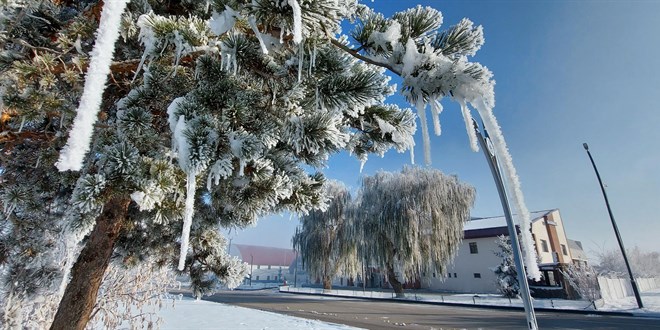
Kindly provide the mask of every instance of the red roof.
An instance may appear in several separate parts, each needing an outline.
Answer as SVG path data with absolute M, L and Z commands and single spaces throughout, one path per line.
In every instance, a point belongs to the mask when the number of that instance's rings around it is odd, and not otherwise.
M 238 244 L 231 244 L 238 250 L 240 258 L 245 262 L 258 265 L 284 266 L 288 267 L 292 264 L 296 257 L 295 250 L 280 248 L 259 246 Z

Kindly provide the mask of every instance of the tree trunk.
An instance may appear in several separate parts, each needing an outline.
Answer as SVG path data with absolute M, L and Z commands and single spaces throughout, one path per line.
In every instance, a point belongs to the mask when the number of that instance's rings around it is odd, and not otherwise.
M 67 329 L 83 330 L 88 323 L 95 304 L 99 288 L 106 270 L 109 264 L 115 242 L 118 237 L 126 216 L 130 199 L 123 196 L 117 196 L 109 200 L 104 206 L 103 211 L 97 219 L 94 228 L 90 234 L 88 240 L 71 270 L 71 279 L 67 286 L 50 329 L 54 330 Z
M 331 290 L 332 288 L 332 278 L 329 276 L 325 276 L 324 274 L 323 279 L 323 287 L 324 291 L 327 290 Z
M 405 296 L 403 286 L 397 279 L 392 265 L 391 264 L 387 266 L 388 274 L 388 280 L 393 289 L 395 293 L 397 298 L 404 298 Z

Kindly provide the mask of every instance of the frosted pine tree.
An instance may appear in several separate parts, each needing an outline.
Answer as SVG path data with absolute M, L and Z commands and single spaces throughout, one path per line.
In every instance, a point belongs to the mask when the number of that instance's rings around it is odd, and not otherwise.
M 483 66 L 467 61 L 483 44 L 482 31 L 466 19 L 445 31 L 439 30 L 443 18 L 436 9 L 418 6 L 387 19 L 354 0 L 239 1 L 235 0 L 189 1 L 8 0 L 0 2 L 0 58 L 2 109 L 0 120 L 2 235 L 3 300 L 26 301 L 43 292 L 64 291 L 52 329 L 83 328 L 89 319 L 105 270 L 112 261 L 128 266 L 152 260 L 155 265 L 175 268 L 190 275 L 197 295 L 211 291 L 216 278 L 234 285 L 243 275 L 245 265 L 227 256 L 218 228 L 252 226 L 261 215 L 280 211 L 308 212 L 323 205 L 323 175 L 307 169 L 321 168 L 332 154 L 346 149 L 364 162 L 371 153 L 382 155 L 389 149 L 412 150 L 416 116 L 412 111 L 383 103 L 396 89 L 385 74 L 386 68 L 404 78 L 403 93 L 416 106 L 425 133 L 425 105 L 430 103 L 437 134 L 441 98 L 448 95 L 461 104 L 468 125 L 471 105 L 479 111 L 502 158 L 523 233 L 528 218 L 515 172 L 492 111 L 494 102 L 492 74 Z M 349 36 L 341 34 L 342 23 L 356 26 Z
M 499 235 L 496 243 L 499 249 L 493 252 L 497 257 L 501 258 L 501 263 L 492 269 L 495 274 L 496 274 L 497 278 L 496 282 L 498 291 L 505 297 L 510 298 L 517 298 L 519 295 L 520 288 L 518 280 L 518 275 L 513 258 L 513 252 L 511 242 L 508 236 Z
M 176 268 L 190 275 L 196 295 L 211 292 L 217 279 L 235 287 L 246 271 L 245 264 L 227 256 L 218 228 L 251 226 L 262 215 L 285 210 L 304 213 L 323 206 L 323 174 L 306 172 L 309 166 L 321 168 L 331 154 L 346 149 L 365 161 L 368 153 L 382 154 L 390 148 L 404 151 L 412 147 L 416 121 L 412 111 L 382 103 L 394 91 L 383 69 L 361 62 L 328 42 L 328 33 L 334 33 L 356 4 L 331 1 L 305 2 L 157 2 L 137 0 L 123 6 L 95 1 L 10 1 L 2 4 L 2 166 L 2 271 L 6 289 L 2 297 L 5 306 L 29 306 L 16 301 L 30 301 L 49 293 L 57 302 L 59 287 L 65 288 L 52 329 L 84 328 L 92 312 L 105 271 L 111 262 L 128 267 L 149 261 L 157 266 Z M 120 38 L 113 44 L 111 31 L 115 30 Z
M 350 276 L 358 273 L 357 253 L 358 241 L 355 236 L 354 223 L 351 217 L 352 199 L 347 189 L 342 183 L 335 181 L 327 181 L 325 185 L 326 195 L 329 199 L 327 206 L 323 209 L 310 211 L 309 214 L 300 217 L 301 226 L 296 232 L 292 240 L 294 247 L 300 254 L 303 265 L 312 277 L 321 279 L 325 290 L 330 290 L 332 286 L 332 280 L 334 276 L 345 274 Z
M 362 255 L 367 257 L 366 263 L 372 266 L 382 267 L 387 273 L 388 280 L 398 297 L 404 296 L 403 283 L 417 278 L 423 273 L 437 272 L 446 273 L 446 266 L 453 258 L 463 237 L 463 225 L 469 218 L 469 213 L 474 201 L 475 193 L 473 188 L 460 182 L 455 176 L 448 176 L 437 170 L 414 167 L 405 167 L 401 173 L 380 172 L 373 176 L 363 177 L 361 186 L 355 224 L 359 227 L 362 235 Z

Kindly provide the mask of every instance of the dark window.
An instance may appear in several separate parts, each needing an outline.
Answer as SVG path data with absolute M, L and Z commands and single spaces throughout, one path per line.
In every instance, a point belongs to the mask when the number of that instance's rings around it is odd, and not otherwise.
M 259 279 L 259 275 L 257 275 L 256 278 L 257 282 Z
M 457 273 L 454 273 L 454 278 L 457 278 Z
M 568 255 L 567 249 L 565 245 L 561 244 L 561 247 L 563 255 Z
M 448 273 L 447 277 L 449 278 L 453 277 L 451 275 L 451 273 Z
M 270 276 L 267 276 L 267 280 L 270 280 Z
M 549 252 L 548 244 L 546 240 L 541 239 L 540 242 L 541 240 L 541 245 L 543 253 L 544 252 Z
M 476 254 L 478 253 L 478 249 L 477 244 L 476 242 L 471 242 L 470 244 L 469 242 L 470 249 L 470 253 L 472 254 Z
M 436 273 L 433 273 L 433 277 L 435 278 L 436 277 Z
M 479 273 L 474 273 L 474 278 L 481 278 L 481 274 Z

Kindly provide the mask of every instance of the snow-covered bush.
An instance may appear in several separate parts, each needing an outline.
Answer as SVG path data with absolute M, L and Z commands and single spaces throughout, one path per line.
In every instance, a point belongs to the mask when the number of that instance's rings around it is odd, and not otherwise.
M 591 266 L 584 264 L 569 264 L 564 270 L 560 269 L 560 271 L 563 276 L 568 282 L 571 287 L 578 293 L 580 299 L 592 301 L 592 302 L 601 298 L 597 274 Z

